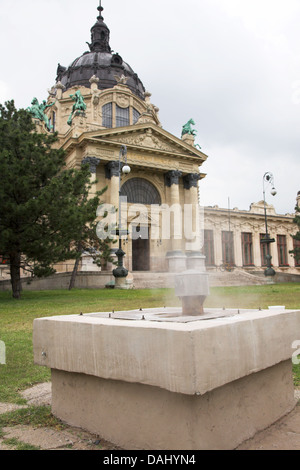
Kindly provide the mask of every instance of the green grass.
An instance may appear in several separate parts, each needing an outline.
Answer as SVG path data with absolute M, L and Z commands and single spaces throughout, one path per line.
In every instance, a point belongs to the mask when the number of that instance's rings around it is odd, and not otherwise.
M 58 419 L 52 415 L 50 406 L 31 406 L 29 407 L 23 408 L 5 413 L 0 415 L 0 429 L 5 426 L 6 427 L 11 427 L 19 425 L 30 425 L 36 428 L 41 427 L 49 427 L 54 428 L 57 430 L 62 430 L 67 427 Z
M 16 439 L 17 438 L 11 438 L 7 439 L 4 439 L 4 444 L 13 448 L 13 450 L 22 451 L 28 451 L 41 450 L 40 447 L 37 447 L 27 443 L 25 443 Z
M 8 412 L 0 415 L 0 437 L 5 445 L 10 447 L 14 450 L 41 450 L 40 448 L 21 441 L 15 438 L 6 438 L 6 434 L 2 428 L 18 426 L 18 425 L 29 426 L 36 428 L 45 427 L 57 430 L 62 430 L 66 428 L 66 425 L 51 414 L 51 406 L 31 406 L 13 411 Z
M 6 365 L 0 365 L 0 402 L 7 402 L 21 404 L 25 403 L 18 392 L 27 388 L 32 385 L 50 380 L 50 370 L 33 364 L 32 329 L 33 319 L 48 316 L 87 313 L 103 311 L 112 311 L 180 305 L 172 290 L 168 289 L 142 290 L 130 290 L 126 291 L 109 289 L 95 290 L 81 290 L 75 289 L 71 291 L 63 290 L 34 292 L 24 291 L 21 300 L 13 300 L 10 292 L 0 292 L 0 340 L 6 344 Z M 261 286 L 212 288 L 210 295 L 205 303 L 205 307 L 246 308 L 266 308 L 270 305 L 284 305 L 288 308 L 300 308 L 300 283 Z M 300 381 L 300 366 L 294 366 L 295 380 Z M 296 339 L 300 339 L 300 331 Z

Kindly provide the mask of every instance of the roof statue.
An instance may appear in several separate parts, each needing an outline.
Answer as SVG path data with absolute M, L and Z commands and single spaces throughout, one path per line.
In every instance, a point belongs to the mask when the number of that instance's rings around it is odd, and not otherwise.
M 194 138 L 197 134 L 197 131 L 194 129 L 192 129 L 192 126 L 196 124 L 195 123 L 193 119 L 191 119 L 183 126 L 182 131 L 181 137 L 183 138 L 185 136 L 192 136 L 192 144 L 200 150 L 201 150 L 201 148 L 199 144 L 195 144 L 193 143 L 194 141 L 193 136 Z
M 182 136 L 187 134 L 195 136 L 197 135 L 197 131 L 193 129 L 192 130 L 192 125 L 195 125 L 195 123 L 193 119 L 191 119 L 183 126 L 182 131 Z
M 84 99 L 79 89 L 78 91 L 76 91 L 74 95 L 70 95 L 70 96 L 75 103 L 73 104 L 72 111 L 69 117 L 68 121 L 68 125 L 72 125 L 73 116 L 85 112 L 87 106 L 86 105 L 84 101 Z
M 45 113 L 45 110 L 55 104 L 55 102 L 49 104 L 48 105 L 44 99 L 42 103 L 39 103 L 38 99 L 36 97 L 32 100 L 31 105 L 32 106 L 27 108 L 27 111 L 30 112 L 33 117 L 45 123 L 45 127 L 50 133 L 52 129 L 52 127 L 50 124 L 49 119 Z

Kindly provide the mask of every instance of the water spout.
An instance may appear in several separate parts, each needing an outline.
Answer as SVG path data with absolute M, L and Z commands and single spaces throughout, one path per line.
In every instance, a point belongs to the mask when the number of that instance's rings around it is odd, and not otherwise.
M 205 312 L 203 306 L 206 298 L 209 294 L 209 289 L 208 274 L 205 267 L 205 257 L 199 252 L 192 252 L 188 254 L 187 253 L 186 262 L 187 269 L 184 271 L 175 275 L 175 293 L 182 303 L 182 316 L 196 316 L 201 315 Z

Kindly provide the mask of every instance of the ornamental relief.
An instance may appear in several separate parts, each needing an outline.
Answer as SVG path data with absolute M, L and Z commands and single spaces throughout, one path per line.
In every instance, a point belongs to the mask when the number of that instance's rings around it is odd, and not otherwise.
M 101 106 L 102 106 L 113 101 L 113 93 L 111 93 L 105 94 L 101 93 L 101 97 L 100 100 Z
M 119 107 L 124 108 L 124 109 L 129 107 L 130 103 L 130 99 L 127 95 L 123 94 L 117 94 L 116 98 L 116 102 Z
M 144 113 L 146 108 L 145 105 L 143 105 L 138 101 L 135 99 L 133 101 L 133 106 L 140 114 Z
M 141 147 L 145 147 L 153 149 L 166 151 L 171 152 L 175 152 L 174 147 L 163 142 L 159 139 L 153 136 L 151 129 L 147 129 L 145 134 L 139 134 L 135 136 L 134 135 L 123 137 L 120 143 L 139 146 Z M 176 149 L 177 153 L 179 151 Z
M 128 161 L 129 165 L 131 164 L 140 165 L 144 167 L 151 168 L 158 168 L 164 170 L 173 170 L 174 168 L 174 162 L 170 159 L 166 159 L 153 156 L 134 155 L 133 157 L 130 156 L 130 152 L 129 151 L 128 157 Z

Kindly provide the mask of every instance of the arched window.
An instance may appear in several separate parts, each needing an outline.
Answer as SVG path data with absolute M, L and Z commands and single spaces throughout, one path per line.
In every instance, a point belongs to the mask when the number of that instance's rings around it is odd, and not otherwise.
M 109 128 L 118 127 L 122 127 L 134 124 L 139 120 L 140 114 L 134 107 L 121 108 L 115 103 L 111 102 L 102 106 L 102 123 L 103 127 Z M 131 108 L 132 110 L 132 117 L 131 114 Z
M 107 128 L 112 128 L 112 103 L 106 103 L 102 108 L 102 121 L 103 119 L 102 125 Z
M 127 126 L 130 124 L 129 119 L 129 107 L 127 108 L 122 108 L 117 105 L 116 106 L 116 127 L 120 127 Z
M 133 110 L 133 124 L 135 124 L 138 120 L 140 116 L 140 114 L 134 107 Z
M 142 204 L 149 205 L 156 204 L 161 205 L 161 200 L 160 195 L 158 191 L 153 184 L 146 180 L 141 178 L 133 178 L 124 183 L 121 189 L 121 196 L 127 196 L 127 202 L 133 204 Z

